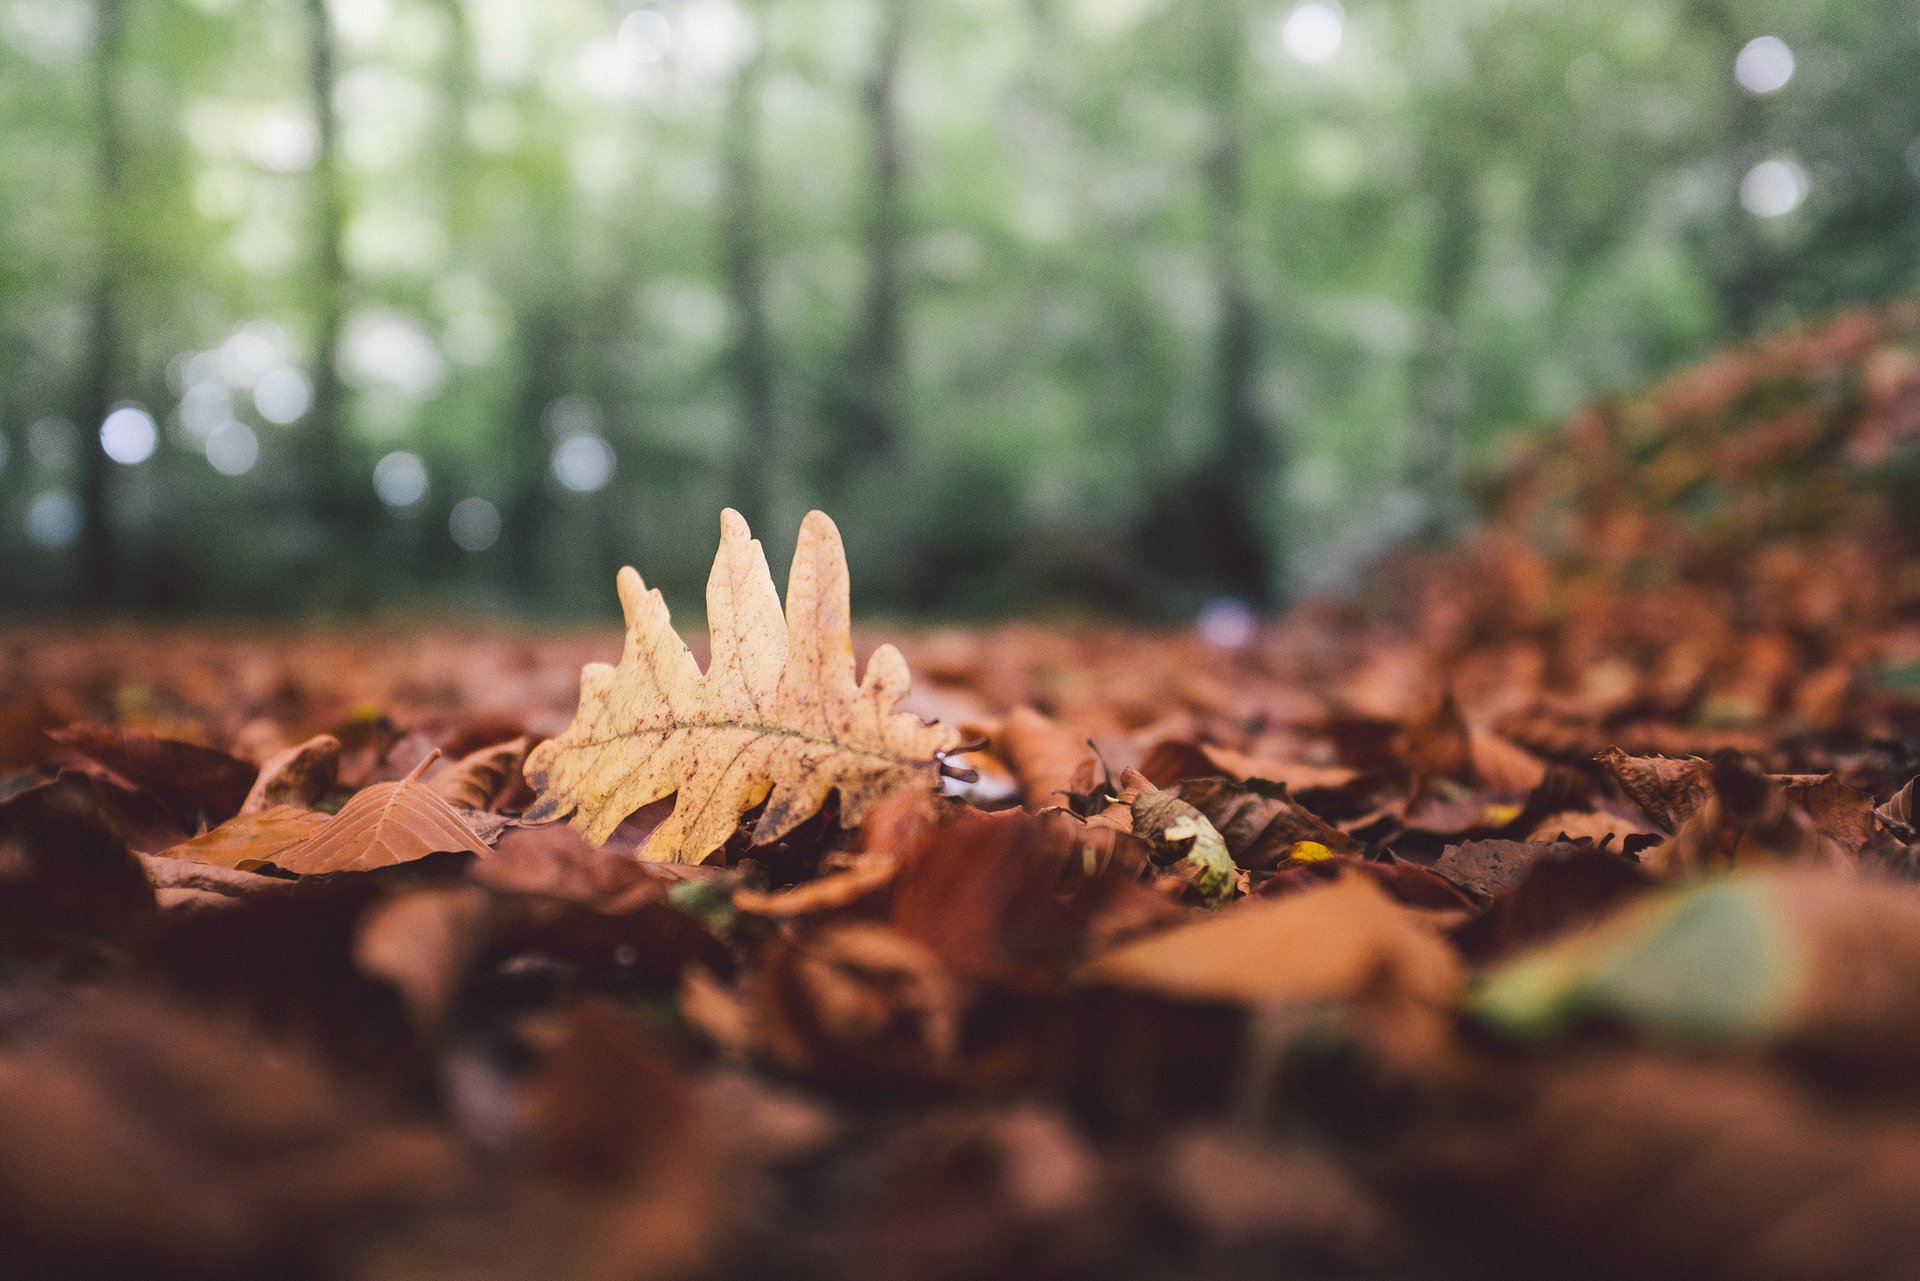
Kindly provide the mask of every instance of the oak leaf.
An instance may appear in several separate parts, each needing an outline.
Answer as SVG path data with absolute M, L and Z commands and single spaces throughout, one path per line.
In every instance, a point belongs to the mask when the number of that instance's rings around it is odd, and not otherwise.
M 848 570 L 838 530 L 825 514 L 812 511 L 803 522 L 791 569 L 784 619 L 762 548 L 738 513 L 728 509 L 706 594 L 713 656 L 705 673 L 672 627 L 666 604 L 630 567 L 616 580 L 628 628 L 620 665 L 590 664 L 583 671 L 579 710 L 572 727 L 530 754 L 525 773 L 539 798 L 526 817 L 535 822 L 566 817 L 592 842 L 602 845 L 629 814 L 673 793 L 674 811 L 650 836 L 640 852 L 661 861 L 704 862 L 724 845 L 749 810 L 766 801 L 753 838 L 763 844 L 783 836 L 839 792 L 841 821 L 856 825 L 877 800 L 900 785 L 935 780 L 939 754 L 955 745 L 953 731 L 894 709 L 910 683 L 905 661 L 891 645 L 878 648 L 858 681 L 850 631 Z

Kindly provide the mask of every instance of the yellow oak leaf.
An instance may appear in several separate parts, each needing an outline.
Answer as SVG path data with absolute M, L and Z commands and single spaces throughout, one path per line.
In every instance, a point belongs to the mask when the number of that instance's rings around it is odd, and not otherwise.
M 603 844 L 626 817 L 646 805 L 676 793 L 673 813 L 650 835 L 642 855 L 662 861 L 704 862 L 725 844 L 746 812 L 766 801 L 753 836 L 757 844 L 776 840 L 817 810 L 837 790 L 842 823 L 855 826 L 878 798 L 904 784 L 937 779 L 939 754 L 955 746 L 955 733 L 895 708 L 910 684 L 905 659 L 890 645 L 876 649 L 859 681 L 851 641 L 848 569 L 838 529 L 824 513 L 811 511 L 803 522 L 791 569 L 784 618 L 763 550 L 740 515 L 729 508 L 722 516 L 722 536 L 706 592 L 712 658 L 705 673 L 674 630 L 663 598 L 629 566 L 616 579 L 628 631 L 619 666 L 595 663 L 583 669 L 579 711 L 570 729 L 533 750 L 524 771 L 539 798 L 526 817 L 535 822 L 567 817 L 594 844 Z

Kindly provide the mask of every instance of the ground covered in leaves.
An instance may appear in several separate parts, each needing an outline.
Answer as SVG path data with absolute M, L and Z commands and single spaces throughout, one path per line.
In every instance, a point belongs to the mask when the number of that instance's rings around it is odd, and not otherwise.
M 596 848 L 566 825 L 529 825 L 525 756 L 572 723 L 584 661 L 611 659 L 615 637 L 427 631 L 293 635 L 69 628 L 0 633 L 0 1269 L 8 1277 L 272 1278 L 1069 1277 L 1892 1277 L 1920 1274 L 1920 918 L 1913 779 L 1920 770 L 1920 568 L 1911 498 L 1920 421 L 1920 317 L 1895 309 L 1737 351 L 1644 394 L 1591 408 L 1508 466 L 1488 492 L 1488 529 L 1462 549 L 1386 565 L 1355 602 L 1311 606 L 1250 636 L 1024 627 L 896 635 L 916 682 L 906 704 L 960 744 L 939 777 L 866 798 L 850 831 L 831 805 L 760 843 L 753 812 L 703 865 L 638 860 L 674 802 L 644 805 Z

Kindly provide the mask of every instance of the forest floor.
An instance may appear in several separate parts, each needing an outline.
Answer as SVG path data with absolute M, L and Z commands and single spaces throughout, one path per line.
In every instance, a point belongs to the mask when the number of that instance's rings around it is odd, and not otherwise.
M 891 634 L 915 679 L 904 708 L 953 728 L 940 779 L 861 799 L 850 829 L 831 806 L 767 842 L 752 811 L 705 865 L 639 860 L 664 806 L 643 807 L 596 847 L 567 825 L 530 825 L 526 754 L 574 720 L 583 663 L 615 657 L 617 636 L 433 629 L 395 634 L 36 628 L 0 633 L 0 1272 L 9 1277 L 472 1279 L 738 1277 L 1875 1277 L 1920 1276 L 1920 844 L 1920 563 L 1910 498 L 1920 440 L 1920 314 L 1899 308 L 1760 343 L 1585 412 L 1513 462 L 1486 492 L 1487 527 L 1464 547 L 1385 565 L 1361 602 L 1313 604 L 1247 636 L 1017 625 Z

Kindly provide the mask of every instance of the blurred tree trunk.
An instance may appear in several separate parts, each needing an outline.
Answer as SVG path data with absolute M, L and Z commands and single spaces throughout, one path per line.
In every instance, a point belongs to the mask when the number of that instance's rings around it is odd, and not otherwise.
M 899 103 L 899 88 L 914 0 L 880 0 L 880 23 L 872 67 L 865 88 L 871 168 L 870 206 L 865 235 L 869 274 L 851 364 L 851 393 L 847 407 L 846 442 L 863 465 L 884 464 L 898 449 L 902 432 L 903 397 L 902 262 L 906 232 L 903 190 L 906 162 Z
M 1478 256 L 1481 218 L 1473 164 L 1439 146 L 1430 134 L 1423 187 L 1432 202 L 1427 253 L 1409 373 L 1409 400 L 1413 413 L 1413 435 L 1408 448 L 1407 487 L 1425 497 L 1425 522 L 1430 533 L 1443 534 L 1456 526 L 1461 515 L 1460 466 L 1469 395 L 1464 370 L 1461 365 L 1459 333 Z
M 1731 183 L 1724 199 L 1722 222 L 1714 230 L 1723 241 L 1723 261 L 1715 264 L 1711 256 L 1702 256 L 1715 273 L 1721 312 L 1729 333 L 1737 337 L 1753 336 L 1763 325 L 1773 291 L 1774 265 L 1753 216 L 1742 206 L 1738 188 L 1746 173 L 1765 156 L 1761 102 L 1739 84 L 1733 73 L 1736 58 L 1752 33 L 1744 19 L 1722 0 L 1694 0 L 1684 9 L 1689 20 L 1704 34 L 1715 54 L 1725 120 L 1727 157 L 1731 164 Z
M 312 313 L 314 322 L 313 397 L 303 436 L 305 477 L 312 513 L 330 540 L 347 532 L 353 506 L 345 464 L 344 389 L 338 369 L 338 357 L 345 320 L 346 272 L 343 255 L 345 200 L 338 149 L 339 124 L 333 96 L 336 79 L 334 33 L 326 0 L 306 0 L 309 25 L 309 100 L 319 141 L 311 178 L 315 235 Z
M 1190 568 L 1200 582 L 1253 603 L 1272 604 L 1284 563 L 1263 525 L 1260 512 L 1285 466 L 1280 440 L 1260 401 L 1261 319 L 1253 285 L 1246 172 L 1248 122 L 1246 100 L 1249 33 L 1244 0 L 1207 0 L 1200 87 L 1210 116 L 1211 138 L 1203 169 L 1208 210 L 1208 245 L 1216 304 L 1212 386 L 1216 431 L 1214 445 L 1201 465 L 1188 514 L 1204 532 L 1203 561 Z
M 735 331 L 730 359 L 739 417 L 733 460 L 731 501 L 756 529 L 769 524 L 779 434 L 774 379 L 774 352 L 766 301 L 766 254 L 762 183 L 763 87 L 767 61 L 763 11 L 751 6 L 748 11 L 758 18 L 753 49 L 737 72 L 724 123 L 723 154 L 725 188 L 722 227 L 724 271 L 733 302 Z
M 474 228 L 478 184 L 468 126 L 468 113 L 473 100 L 475 45 L 467 10 L 469 0 L 437 0 L 450 34 L 441 62 L 441 105 L 437 162 L 440 167 L 442 197 L 447 235 L 452 244 L 463 245 Z
M 99 429 L 113 402 L 122 342 L 121 290 L 125 255 L 125 124 L 121 94 L 125 82 L 125 0 L 97 0 L 91 73 L 96 141 L 96 186 L 99 247 L 88 310 L 89 326 L 86 376 L 79 400 L 83 458 L 81 485 L 82 541 L 80 600 L 90 604 L 105 604 L 116 599 L 119 583 L 112 510 L 112 465 L 103 448 Z
M 548 409 L 564 392 L 567 328 L 550 296 L 534 291 L 533 299 L 520 309 L 518 324 L 520 340 L 521 379 L 516 408 L 502 430 L 508 487 L 502 530 L 513 588 L 524 599 L 540 599 L 545 587 L 542 559 L 551 500 L 546 487 L 552 447 L 544 426 Z

